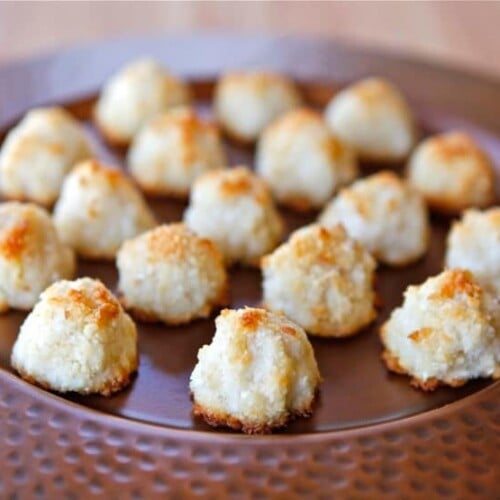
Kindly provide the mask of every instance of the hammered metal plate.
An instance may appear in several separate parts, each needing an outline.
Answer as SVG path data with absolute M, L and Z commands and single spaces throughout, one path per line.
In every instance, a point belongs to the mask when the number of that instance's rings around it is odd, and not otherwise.
M 90 493 L 108 498 L 200 495 L 287 496 L 295 495 L 363 497 L 385 496 L 412 497 L 434 495 L 494 497 L 498 474 L 499 416 L 499 383 L 476 381 L 457 390 L 441 389 L 430 395 L 411 389 L 406 378 L 388 375 L 379 360 L 380 346 L 376 333 L 377 326 L 401 300 L 401 294 L 408 283 L 417 283 L 441 269 L 444 237 L 449 220 L 435 219 L 430 253 L 420 263 L 403 270 L 380 269 L 379 289 L 384 305 L 377 323 L 358 336 L 344 341 L 314 340 L 313 345 L 325 380 L 314 416 L 294 423 L 281 435 L 251 438 L 213 430 L 192 418 L 187 383 L 199 347 L 213 335 L 213 320 L 199 321 L 180 329 L 141 324 L 139 343 L 141 355 L 140 374 L 129 389 L 112 398 L 70 396 L 64 398 L 44 392 L 19 380 L 7 367 L 10 350 L 24 315 L 15 312 L 0 318 L 0 438 L 2 442 L 0 488 L 1 495 L 86 497 Z M 4 129 L 26 109 L 37 103 L 63 103 L 82 120 L 88 120 L 92 99 L 76 97 L 93 94 L 105 78 L 124 62 L 139 55 L 151 54 L 193 81 L 198 105 L 204 113 L 210 113 L 209 102 L 213 86 L 213 76 L 228 67 L 269 67 L 289 73 L 302 83 L 302 89 L 310 105 L 323 106 L 340 83 L 371 73 L 383 74 L 399 83 L 411 99 L 420 122 L 428 134 L 460 126 L 476 136 L 500 165 L 500 140 L 486 130 L 494 124 L 493 107 L 482 103 L 488 97 L 500 99 L 499 85 L 448 70 L 360 52 L 325 42 L 268 39 L 207 37 L 132 41 L 118 44 L 106 44 L 0 70 L 0 126 Z M 232 273 L 232 305 L 257 304 L 260 299 L 260 273 L 236 268 Z M 116 284 L 116 272 L 113 265 L 80 262 L 79 274 L 101 277 L 112 289 Z M 185 205 L 180 202 L 149 200 L 162 221 L 179 220 Z M 96 133 L 92 136 L 102 158 L 122 164 L 123 152 L 107 149 Z M 252 162 L 252 152 L 227 145 L 232 164 Z M 290 230 L 312 219 L 284 212 Z

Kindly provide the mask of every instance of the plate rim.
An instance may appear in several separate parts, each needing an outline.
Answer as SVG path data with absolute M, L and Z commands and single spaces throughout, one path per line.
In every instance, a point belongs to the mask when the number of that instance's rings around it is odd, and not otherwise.
M 298 443 L 325 439 L 325 437 L 333 437 L 337 439 L 344 439 L 357 435 L 393 430 L 397 428 L 421 424 L 423 420 L 433 420 L 437 415 L 441 418 L 472 405 L 484 399 L 500 395 L 500 379 L 469 395 L 442 406 L 404 417 L 366 425 L 341 429 L 310 432 L 300 432 L 292 434 L 282 434 L 278 433 L 249 435 L 224 429 L 210 430 L 186 429 L 152 422 L 148 422 L 99 411 L 93 408 L 65 399 L 62 395 L 44 390 L 21 379 L 16 375 L 0 367 L 0 383 L 4 381 L 11 386 L 17 386 L 26 395 L 30 396 L 51 407 L 68 412 L 76 418 L 95 421 L 104 426 L 108 424 L 113 427 L 158 435 L 165 437 L 193 438 L 198 440 L 229 444 L 234 441 L 256 442 L 257 444 L 270 441 L 293 441 Z

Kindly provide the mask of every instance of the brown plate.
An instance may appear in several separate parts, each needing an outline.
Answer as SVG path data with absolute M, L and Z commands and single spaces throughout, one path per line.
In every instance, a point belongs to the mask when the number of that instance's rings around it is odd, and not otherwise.
M 1 458 L 5 473 L 0 476 L 0 493 L 80 495 L 85 491 L 107 495 L 127 492 L 139 498 L 167 492 L 216 495 L 241 492 L 258 495 L 301 493 L 348 494 L 352 496 L 442 494 L 461 496 L 495 492 L 495 455 L 498 444 L 499 383 L 476 381 L 456 390 L 443 388 L 429 395 L 410 388 L 407 378 L 389 375 L 379 360 L 380 344 L 375 330 L 400 301 L 402 292 L 409 283 L 417 283 L 440 271 L 448 220 L 433 220 L 433 238 L 428 256 L 416 265 L 401 270 L 379 269 L 379 286 L 384 305 L 376 324 L 356 337 L 344 341 L 312 340 L 324 381 L 313 418 L 294 422 L 284 433 L 270 437 L 248 437 L 212 430 L 192 417 L 187 384 L 200 345 L 209 342 L 214 330 L 213 319 L 175 328 L 139 324 L 139 345 L 141 356 L 139 374 L 130 388 L 111 398 L 50 395 L 21 381 L 9 370 L 9 354 L 24 314 L 12 312 L 0 318 L 0 358 Z M 173 71 L 187 76 L 193 83 L 197 103 L 204 113 L 210 113 L 209 103 L 215 75 L 227 68 L 266 67 L 289 73 L 299 81 L 310 104 L 323 107 L 340 83 L 373 73 L 391 78 L 407 92 L 426 134 L 459 127 L 476 136 L 500 166 L 500 140 L 487 130 L 500 131 L 493 103 L 500 102 L 500 86 L 480 78 L 419 63 L 360 52 L 328 42 L 268 39 L 204 37 L 142 40 L 103 44 L 0 70 L 0 128 L 6 129 L 28 108 L 41 103 L 64 103 L 80 118 L 88 122 L 92 97 L 97 89 L 111 72 L 128 60 L 141 55 L 153 55 L 164 61 Z M 233 306 L 258 304 L 260 297 L 260 272 L 237 268 L 231 272 Z M 116 284 L 116 272 L 113 265 L 80 262 L 79 274 L 101 277 L 112 289 Z M 180 220 L 185 205 L 172 201 L 149 200 L 162 221 Z M 120 164 L 124 163 L 121 152 L 107 148 L 88 124 L 101 158 Z M 227 144 L 232 164 L 252 162 L 252 153 Z M 313 217 L 284 212 L 290 230 L 311 221 Z

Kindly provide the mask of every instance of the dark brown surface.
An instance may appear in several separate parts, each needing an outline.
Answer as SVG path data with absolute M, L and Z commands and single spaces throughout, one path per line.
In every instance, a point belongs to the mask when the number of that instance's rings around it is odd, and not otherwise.
M 199 347 L 210 340 L 213 330 L 213 321 L 200 321 L 181 328 L 168 328 L 158 325 L 141 325 L 139 342 L 141 354 L 140 374 L 130 389 L 110 399 L 71 396 L 72 401 L 98 409 L 97 414 L 25 384 L 7 371 L 8 357 L 23 314 L 11 313 L 0 319 L 0 400 L 4 448 L 0 455 L 10 471 L 0 479 L 0 493 L 16 491 L 55 493 L 81 492 L 78 483 L 90 492 L 109 494 L 119 491 L 118 483 L 138 482 L 126 490 L 132 494 L 135 488 L 148 498 L 154 493 L 230 493 L 236 490 L 270 494 L 312 488 L 315 493 L 335 491 L 359 497 L 393 493 L 416 496 L 420 494 L 493 495 L 497 470 L 495 458 L 498 444 L 498 383 L 475 382 L 458 389 L 441 389 L 430 395 L 411 389 L 407 378 L 388 375 L 379 359 L 380 346 L 374 327 L 353 338 L 342 341 L 312 340 L 324 380 L 314 418 L 295 422 L 285 434 L 267 438 L 244 437 L 215 431 L 192 419 L 187 384 Z M 461 126 L 476 136 L 500 164 L 500 141 L 469 121 L 467 98 L 460 101 L 466 105 L 454 114 L 440 109 L 439 88 L 433 93 L 434 82 L 446 79 L 445 72 L 414 64 L 415 82 L 428 72 L 436 77 L 427 79 L 426 99 L 414 101 L 416 112 L 428 133 Z M 417 265 L 401 270 L 380 269 L 379 290 L 385 304 L 377 324 L 401 301 L 401 292 L 408 283 L 417 283 L 440 270 L 447 221 L 435 220 L 430 254 Z M 257 304 L 260 298 L 260 277 L 258 272 L 236 268 L 232 274 L 232 305 Z M 53 65 L 39 71 L 61 75 L 61 81 L 44 81 L 53 102 L 58 102 L 55 86 L 60 85 L 61 97 L 65 97 L 65 56 L 53 59 Z M 109 264 L 80 263 L 80 273 L 100 277 L 113 289 L 116 281 L 115 269 Z M 162 220 L 179 220 L 184 206 L 180 202 L 150 201 Z M 277 67 L 294 73 L 294 59 L 283 41 L 272 58 Z M 318 42 L 314 56 L 317 73 L 325 72 L 325 62 L 336 50 L 335 46 Z M 307 85 L 304 92 L 316 104 L 323 104 L 333 91 L 330 85 Z M 466 92 L 468 79 L 449 74 L 449 93 Z M 379 56 L 377 73 L 390 75 L 394 62 Z M 330 67 L 330 80 L 342 80 L 349 71 L 349 67 Z M 249 160 L 248 153 L 231 147 L 232 164 Z M 307 217 L 286 214 L 290 228 L 309 222 Z M 0 75 L 0 91 L 7 80 L 23 73 L 18 69 Z M 4 116 L 11 118 L 9 108 L 15 109 L 20 91 L 16 87 L 13 103 L 7 102 Z M 102 156 L 117 163 L 121 155 L 104 151 L 100 143 Z M 210 85 L 197 85 L 199 97 L 208 97 Z M 412 97 L 423 92 L 410 84 L 402 87 Z M 88 113 L 88 104 L 74 108 L 82 118 Z M 27 89 L 25 108 L 37 100 Z M 234 52 L 237 41 L 218 43 Z M 354 68 L 364 56 L 351 52 Z M 484 92 L 494 94 L 494 87 L 484 83 Z M 107 417 L 104 413 L 118 414 L 128 419 Z M 143 425 L 133 420 L 152 422 L 160 426 Z M 115 66 L 110 50 L 108 66 Z M 473 110 L 474 117 L 488 109 Z M 304 42 L 303 53 L 313 42 Z M 403 80 L 406 62 L 400 65 Z M 353 431 L 337 431 L 354 426 Z

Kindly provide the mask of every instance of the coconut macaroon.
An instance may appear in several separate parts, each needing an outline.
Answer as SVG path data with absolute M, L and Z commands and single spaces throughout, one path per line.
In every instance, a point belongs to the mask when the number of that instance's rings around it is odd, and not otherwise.
M 45 206 L 51 206 L 58 197 L 64 178 L 76 163 L 92 156 L 92 150 L 81 125 L 64 109 L 57 107 L 48 107 L 30 110 L 15 128 L 11 130 L 7 136 L 0 152 L 0 193 L 4 198 L 19 200 L 32 201 Z
M 53 218 L 61 239 L 75 249 L 79 256 L 89 259 L 99 259 L 110 260 L 114 259 L 119 248 L 124 241 L 156 226 L 156 221 L 141 194 L 131 181 L 119 170 L 94 161 L 88 161 L 77 166 L 65 180 L 60 198 L 55 206 Z
M 28 310 L 33 307 L 42 291 L 53 282 L 63 278 L 71 278 L 75 271 L 75 260 L 73 250 L 61 242 L 49 214 L 43 209 L 33 204 L 13 202 L 0 203 L 0 313 L 5 312 L 10 308 Z
M 326 108 L 325 117 L 333 132 L 343 141 L 355 150 L 361 160 L 376 162 L 396 162 L 405 159 L 413 147 L 417 138 L 417 128 L 411 111 L 403 95 L 389 82 L 379 78 L 368 78 L 352 84 L 335 95 Z
M 261 309 L 246 308 L 237 310 L 225 310 L 216 318 L 216 331 L 211 343 L 202 347 L 198 353 L 198 362 L 191 375 L 190 386 L 194 404 L 194 414 L 201 417 L 211 426 L 225 426 L 248 433 L 265 433 L 284 426 L 293 418 L 309 416 L 312 412 L 314 399 L 321 379 L 312 347 L 303 329 L 285 317 Z
M 356 241 L 350 238 L 341 225 L 328 229 L 318 225 L 310 225 L 294 232 L 287 243 L 280 246 L 271 254 L 263 258 L 262 264 L 263 278 L 263 301 L 266 308 L 276 312 L 282 312 L 306 330 L 309 334 L 325 337 L 343 337 L 353 335 L 371 322 L 376 317 L 374 284 L 376 263 L 370 254 Z
M 447 247 L 445 259 L 445 265 L 450 268 L 463 268 L 472 271 L 476 279 L 480 282 L 482 287 L 500 296 L 500 206 L 482 212 L 474 209 L 466 211 L 461 220 L 454 222 L 447 238 Z
M 215 112 L 219 122 L 228 136 L 242 143 L 253 143 L 268 124 L 282 114 L 300 105 L 301 98 L 293 82 L 282 76 L 275 73 L 254 71 L 255 72 L 233 72 L 225 74 L 218 82 L 215 94 Z
M 94 118 L 98 127 L 108 142 L 117 145 L 124 146 L 128 145 L 134 136 L 147 121 L 157 114 L 163 112 L 176 106 L 189 104 L 190 98 L 190 93 L 187 85 L 177 78 L 169 74 L 161 64 L 151 59 L 142 59 L 128 64 L 115 74 L 105 85 L 100 95 L 94 111 Z
M 430 229 L 426 205 L 419 193 L 390 171 L 384 171 L 357 181 L 341 191 L 324 210 L 320 216 L 319 222 L 327 227 L 342 223 L 350 235 L 362 243 L 376 259 L 388 265 L 401 266 L 411 263 L 422 257 L 428 248 Z
M 283 235 L 284 226 L 280 216 L 274 206 L 270 191 L 266 183 L 243 166 L 209 173 L 202 176 L 194 184 L 189 205 L 184 216 L 185 224 L 196 233 L 215 242 L 223 254 L 228 265 L 235 262 L 258 267 L 261 257 L 274 249 L 279 243 Z
M 225 305 L 227 300 L 228 283 L 222 255 L 215 244 L 194 234 L 181 223 L 160 226 L 124 243 L 117 256 L 117 266 L 119 274 L 118 287 L 123 305 L 137 318 L 144 321 L 161 321 L 167 324 L 182 324 L 198 318 L 207 317 L 215 307 Z
M 257 172 L 269 183 L 276 199 L 280 202 L 293 208 L 301 210 L 320 208 L 327 202 L 340 187 L 352 181 L 358 174 L 357 164 L 353 151 L 336 138 L 333 135 L 320 114 L 312 110 L 302 108 L 287 113 L 267 127 L 259 140 L 256 164 Z
M 179 108 L 155 117 L 143 127 L 133 141 L 127 160 L 129 171 L 144 192 L 155 195 L 172 195 L 182 197 L 187 197 L 193 182 L 200 174 L 218 168 L 225 167 L 227 162 L 226 157 L 217 127 L 213 124 L 198 117 L 193 110 L 186 108 Z
M 389 319 L 381 328 L 381 337 L 384 347 L 383 359 L 389 370 L 410 376 L 412 385 L 428 391 L 433 390 L 440 385 L 460 386 L 469 380 L 481 377 L 500 377 L 500 331 L 496 331 L 494 324 L 495 305 L 482 290 L 470 272 L 458 269 L 444 271 L 437 276 L 429 278 L 421 285 L 407 287 L 403 305 L 393 311 Z
M 42 293 L 39 301 L 22 325 L 12 351 L 11 364 L 23 379 L 47 389 L 59 392 L 77 392 L 83 394 L 99 394 L 107 396 L 126 387 L 129 383 L 132 374 L 137 371 L 138 361 L 136 326 L 129 316 L 124 312 L 119 302 L 100 281 L 87 278 L 82 278 L 75 281 L 60 281 L 53 284 Z
M 457 214 L 465 209 L 473 207 L 483 208 L 493 203 L 495 199 L 495 177 L 492 162 L 485 152 L 479 147 L 471 137 L 464 133 L 455 131 L 430 137 L 419 145 L 411 156 L 407 171 L 408 180 L 424 197 L 426 201 L 433 210 L 447 214 Z

